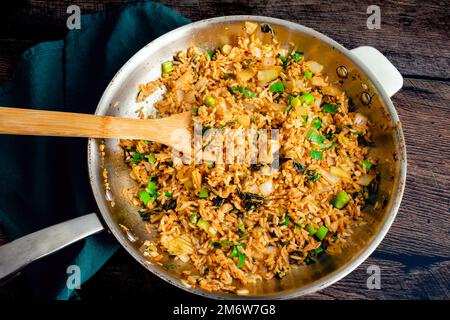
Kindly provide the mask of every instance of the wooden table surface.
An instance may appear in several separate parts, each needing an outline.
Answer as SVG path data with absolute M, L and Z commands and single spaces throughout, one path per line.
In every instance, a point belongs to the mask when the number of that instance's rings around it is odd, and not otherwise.
M 450 130 L 450 1 L 376 1 L 381 10 L 381 30 L 369 30 L 366 25 L 367 7 L 373 3 L 359 0 L 335 1 L 331 6 L 328 1 L 261 0 L 257 1 L 209 0 L 204 1 L 192 0 L 182 1 L 166 0 L 162 2 L 194 21 L 217 16 L 240 14 L 265 15 L 294 21 L 322 32 L 348 48 L 364 45 L 374 46 L 387 56 L 404 76 L 404 88 L 392 98 L 402 122 L 407 145 L 408 163 L 408 173 L 405 194 L 395 222 L 386 237 L 376 251 L 358 268 L 344 279 L 324 290 L 306 297 L 316 299 L 450 299 L 450 144 L 449 140 Z M 23 1 L 9 0 L 7 9 L 3 1 L 0 5 L 0 83 L 11 78 L 16 61 L 23 51 L 38 42 L 62 38 L 66 32 L 67 6 L 74 4 L 79 5 L 83 14 L 117 7 L 122 1 L 117 0 L 99 1 L 43 1 L 35 0 Z M 159 296 L 188 295 L 183 291 L 175 288 L 149 273 L 121 249 L 99 272 L 83 285 L 79 292 L 82 299 L 137 298 Z M 19 277 L 0 289 L 0 298 L 28 297 L 30 293 L 24 279 Z M 366 286 L 368 265 L 378 265 L 381 270 L 381 290 L 369 290 Z

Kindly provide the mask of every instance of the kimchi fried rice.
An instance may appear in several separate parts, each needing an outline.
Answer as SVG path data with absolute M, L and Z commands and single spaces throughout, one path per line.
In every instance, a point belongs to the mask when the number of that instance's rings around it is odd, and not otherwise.
M 354 226 L 362 220 L 362 208 L 371 201 L 377 186 L 376 160 L 369 156 L 371 141 L 370 124 L 364 115 L 349 110 L 349 99 L 336 83 L 331 83 L 318 62 L 305 59 L 304 54 L 295 45 L 283 46 L 274 38 L 265 44 L 258 35 L 256 23 L 246 22 L 237 43 L 224 45 L 211 51 L 196 47 L 177 52 L 171 61 L 163 62 L 161 79 L 140 85 L 137 101 L 143 101 L 156 90 L 164 88 L 162 99 L 154 104 L 159 118 L 186 111 L 191 111 L 193 120 L 202 124 L 204 132 L 211 128 L 229 132 L 242 132 L 277 129 L 279 133 L 278 167 L 273 166 L 274 156 L 264 162 L 250 163 L 248 154 L 243 162 L 227 163 L 211 162 L 183 164 L 172 160 L 170 147 L 149 141 L 120 140 L 132 177 L 139 185 L 129 193 L 130 201 L 139 208 L 135 210 L 147 224 L 149 233 L 156 230 L 156 237 L 146 241 L 140 250 L 153 261 L 174 268 L 181 268 L 188 264 L 193 271 L 180 271 L 186 284 L 210 291 L 220 290 L 234 292 L 248 284 L 285 276 L 291 268 L 320 262 L 320 257 L 337 251 Z M 245 151 L 250 155 L 247 134 Z M 205 138 L 203 148 L 209 143 Z

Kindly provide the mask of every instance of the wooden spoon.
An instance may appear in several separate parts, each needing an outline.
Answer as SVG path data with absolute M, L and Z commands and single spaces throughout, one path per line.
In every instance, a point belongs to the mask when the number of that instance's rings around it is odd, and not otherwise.
M 191 143 L 185 143 L 187 136 L 190 140 L 191 112 L 185 112 L 164 118 L 144 120 L 85 114 L 36 110 L 2 107 L 0 107 L 0 134 L 10 134 L 44 136 L 82 137 L 101 138 L 112 138 L 146 140 L 157 142 L 174 148 L 189 156 L 191 155 Z

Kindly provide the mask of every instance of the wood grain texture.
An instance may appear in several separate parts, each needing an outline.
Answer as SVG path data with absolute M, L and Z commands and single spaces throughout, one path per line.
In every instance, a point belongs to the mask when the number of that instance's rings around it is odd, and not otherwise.
M 172 134 L 177 131 L 189 134 L 192 112 L 186 112 L 180 113 L 161 119 L 136 119 L 75 113 L 2 107 L 0 105 L 0 134 L 11 134 L 20 135 L 43 136 L 78 137 L 131 139 L 134 140 L 148 140 L 174 147 L 179 143 L 179 135 Z M 186 145 L 186 150 L 178 149 L 182 152 L 190 152 L 190 145 Z
M 450 139 L 450 44 L 450 14 L 448 1 L 379 1 L 382 21 L 380 30 L 368 30 L 366 26 L 367 8 L 373 2 L 350 0 L 331 4 L 327 1 L 263 0 L 259 1 L 211 0 L 202 1 L 194 0 L 181 1 L 165 0 L 161 1 L 194 21 L 215 16 L 238 14 L 266 15 L 298 22 L 322 32 L 349 48 L 365 45 L 375 46 L 389 58 L 405 77 L 404 88 L 392 98 L 402 123 L 407 146 L 408 162 L 408 173 L 405 194 L 395 222 L 386 237 L 369 259 L 348 276 L 330 287 L 303 299 L 450 299 Z M 63 37 L 65 32 L 66 7 L 73 1 L 44 1 L 30 0 L 16 5 L 9 13 L 0 9 L 0 81 L 11 77 L 14 64 L 21 51 L 31 44 Z M 128 299 L 157 296 L 169 298 L 175 296 L 187 297 L 187 293 L 171 286 L 149 273 L 122 249 L 78 291 L 83 299 Z M 0 298 L 30 297 L 26 282 L 20 277 L 0 289 Z M 116 0 L 99 1 L 89 0 L 77 3 L 85 13 L 118 7 L 122 1 Z M 366 271 L 369 265 L 378 265 L 381 270 L 381 290 L 368 290 L 366 284 L 368 275 Z

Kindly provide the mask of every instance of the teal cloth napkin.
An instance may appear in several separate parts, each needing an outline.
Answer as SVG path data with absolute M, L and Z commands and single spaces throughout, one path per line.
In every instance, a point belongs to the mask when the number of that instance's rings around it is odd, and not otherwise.
M 41 43 L 27 50 L 18 61 L 13 80 L 0 86 L 0 105 L 83 113 L 93 113 L 104 89 L 117 71 L 134 53 L 151 41 L 173 29 L 191 21 L 162 5 L 149 2 L 133 2 L 124 5 L 117 10 L 81 16 L 81 29 L 69 31 L 64 40 Z M 0 226 L 11 240 L 54 224 L 68 220 L 97 210 L 89 185 L 87 167 L 87 139 L 14 136 L 0 136 Z M 24 271 L 36 298 L 45 299 L 67 299 L 76 296 L 76 292 L 67 288 L 67 266 L 78 265 L 81 271 L 81 282 L 88 280 L 112 255 L 118 247 L 117 241 L 104 232 L 71 246 L 30 266 Z

